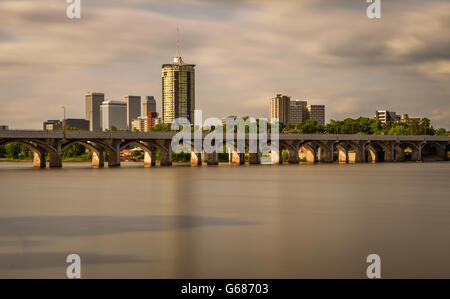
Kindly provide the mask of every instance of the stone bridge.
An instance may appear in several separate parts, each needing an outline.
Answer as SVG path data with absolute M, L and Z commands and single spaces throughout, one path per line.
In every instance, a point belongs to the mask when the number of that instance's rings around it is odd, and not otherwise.
M 309 163 L 322 162 L 358 163 L 367 162 L 397 162 L 409 160 L 414 161 L 440 161 L 448 159 L 450 137 L 426 136 L 395 136 L 371 135 L 279 134 L 279 142 L 272 142 L 268 133 L 267 145 L 270 149 L 269 159 L 271 164 L 281 164 L 281 154 L 283 150 L 288 156 L 288 163 L 297 164 L 301 161 Z M 171 145 L 172 137 L 177 133 L 169 132 L 98 132 L 76 131 L 29 131 L 8 130 L 0 132 L 0 146 L 13 142 L 20 144 L 34 152 L 33 166 L 45 168 L 47 153 L 49 160 L 49 167 L 62 167 L 62 153 L 70 146 L 77 143 L 82 145 L 92 152 L 92 165 L 98 167 L 104 166 L 104 157 L 107 157 L 107 163 L 110 168 L 120 166 L 120 151 L 126 147 L 132 145 L 139 147 L 145 152 L 143 165 L 150 166 L 156 165 L 155 152 L 160 151 L 160 166 L 168 166 L 172 164 L 172 150 Z M 245 149 L 238 150 L 238 142 L 236 134 L 229 151 L 232 163 L 240 165 L 245 164 L 245 153 L 249 152 L 248 133 L 245 137 Z M 218 165 L 218 153 L 207 154 L 195 151 L 191 147 L 191 165 L 200 165 L 205 162 L 209 165 Z M 259 153 L 249 153 L 248 164 L 260 164 L 263 154 Z M 209 134 L 204 133 L 203 139 Z

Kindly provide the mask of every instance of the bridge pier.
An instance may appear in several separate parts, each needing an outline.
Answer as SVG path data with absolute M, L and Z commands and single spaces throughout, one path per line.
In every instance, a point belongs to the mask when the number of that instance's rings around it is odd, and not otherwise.
M 155 166 L 156 162 L 156 154 L 154 150 L 150 152 L 144 151 L 144 166 L 147 167 Z
M 394 145 L 392 144 L 388 144 L 385 149 L 385 154 L 384 161 L 387 162 L 393 162 L 394 160 Z
M 206 153 L 206 162 L 208 166 L 218 165 L 219 163 L 218 158 L 218 154 L 215 152 L 211 153 Z
M 289 156 L 288 163 L 291 164 L 299 164 L 299 156 L 298 149 L 294 148 L 288 148 Z
M 46 152 L 42 150 L 43 151 L 34 151 L 33 163 L 33 167 L 38 168 L 46 168 L 46 159 L 45 154 Z
M 231 163 L 234 165 L 244 165 L 245 163 L 245 155 L 244 153 L 240 153 L 234 150 L 231 155 Z
M 191 151 L 191 157 L 190 162 L 191 166 L 201 166 L 202 164 L 202 154 L 200 153 L 196 153 L 195 151 Z
M 104 166 L 104 162 L 103 151 L 93 151 L 92 154 L 92 166 L 95 167 L 102 167 Z
M 252 165 L 261 164 L 261 156 L 262 156 L 260 152 L 256 153 L 249 153 L 249 164 Z
M 396 144 L 394 147 L 395 155 L 395 162 L 401 162 L 405 161 L 405 158 L 404 149 L 401 148 L 400 145 Z
M 120 144 L 118 143 L 114 145 L 112 145 L 113 151 L 108 152 L 108 167 L 120 167 Z
M 347 150 L 339 149 L 338 150 L 338 162 L 344 164 L 348 162 L 348 152 Z
M 161 166 L 171 166 L 172 164 L 172 154 L 171 150 L 167 151 L 161 151 L 160 167 Z
M 281 157 L 281 152 L 280 148 L 276 148 L 272 147 L 271 150 L 271 154 L 270 152 L 271 158 L 271 164 L 273 165 L 277 165 L 282 164 Z

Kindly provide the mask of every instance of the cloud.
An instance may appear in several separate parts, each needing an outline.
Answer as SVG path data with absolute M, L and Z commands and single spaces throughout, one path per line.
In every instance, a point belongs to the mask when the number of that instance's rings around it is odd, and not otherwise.
M 175 54 L 176 26 L 181 28 L 181 49 L 185 62 L 196 63 L 196 106 L 204 111 L 204 117 L 234 115 L 268 116 L 268 99 L 280 91 L 294 98 L 309 99 L 315 104 L 327 104 L 327 119 L 363 116 L 371 116 L 376 109 L 390 109 L 398 112 L 431 118 L 434 126 L 448 125 L 448 120 L 431 112 L 447 105 L 450 93 L 449 81 L 450 47 L 450 4 L 445 1 L 414 1 L 383 2 L 382 20 L 369 20 L 365 15 L 366 1 L 238 1 L 174 0 L 170 1 L 116 0 L 83 1 L 82 6 L 82 20 L 69 20 L 64 16 L 67 4 L 62 1 L 40 2 L 25 0 L 23 1 L 1 1 L 0 38 L 0 122 L 15 128 L 40 128 L 43 120 L 62 117 L 61 105 L 67 106 L 69 117 L 84 117 L 84 93 L 88 91 L 103 91 L 107 98 L 119 99 L 128 94 L 155 95 L 160 108 L 160 67 Z

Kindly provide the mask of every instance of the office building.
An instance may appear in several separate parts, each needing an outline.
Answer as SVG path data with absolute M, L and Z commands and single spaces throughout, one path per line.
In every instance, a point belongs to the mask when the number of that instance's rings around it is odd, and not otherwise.
M 136 119 L 132 121 L 132 131 L 147 132 L 149 131 L 148 118 L 144 116 L 145 117 L 139 117 Z
M 307 105 L 307 119 L 314 120 L 316 120 L 318 124 L 324 125 L 325 123 L 325 105 Z
M 84 130 L 88 131 L 90 122 L 87 120 L 83 119 L 79 119 L 69 118 L 70 119 L 65 119 L 65 122 L 63 122 L 63 125 L 70 128 L 75 128 L 80 130 Z
M 101 115 L 102 126 L 101 127 L 103 131 L 111 130 L 113 127 L 118 130 L 128 130 L 127 113 L 127 103 L 120 101 L 115 101 L 107 100 L 109 101 L 104 101 L 100 107 Z
M 148 117 L 148 113 L 157 112 L 156 109 L 156 102 L 153 96 L 146 96 L 144 100 L 142 101 L 141 116 L 144 117 Z
M 148 126 L 148 131 L 150 131 L 152 127 L 153 127 L 157 124 L 157 120 L 160 119 L 157 112 L 150 112 L 147 114 Z
M 129 95 L 124 97 L 124 100 L 127 106 L 127 119 L 128 129 L 131 130 L 132 126 L 132 121 L 137 118 L 141 116 L 141 97 L 139 96 L 133 96 Z
M 385 110 L 377 110 L 375 114 L 375 119 L 380 121 L 383 123 L 392 122 L 396 122 L 401 120 L 401 116 L 397 115 L 396 112 Z
M 297 100 L 293 101 L 290 101 L 290 109 L 289 120 L 289 124 L 299 124 L 304 122 L 307 118 L 307 101 L 304 101 Z
M 104 101 L 104 94 L 102 93 L 94 93 L 88 92 L 90 93 L 86 93 L 85 97 L 86 109 L 86 114 L 85 118 L 89 121 L 89 130 L 92 131 L 100 131 L 101 129 L 100 116 L 100 107 Z
M 278 119 L 279 122 L 285 124 L 286 126 L 289 122 L 290 99 L 290 97 L 281 94 L 277 94 L 276 96 L 270 99 L 270 122 L 274 122 L 275 119 Z
M 161 73 L 162 83 L 162 122 L 165 124 L 171 124 L 176 118 L 187 118 L 192 125 L 194 122 L 195 98 L 195 64 L 185 64 L 177 49 L 177 54 L 172 63 L 164 64 L 163 63 Z

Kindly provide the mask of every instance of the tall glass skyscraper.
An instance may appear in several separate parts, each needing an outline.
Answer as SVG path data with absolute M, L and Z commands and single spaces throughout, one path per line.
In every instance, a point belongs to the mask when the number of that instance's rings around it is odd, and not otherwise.
M 165 124 L 171 124 L 174 119 L 183 117 L 188 119 L 192 125 L 194 121 L 195 99 L 195 64 L 185 64 L 177 50 L 177 55 L 171 63 L 163 64 L 161 73 L 162 79 L 162 122 Z

